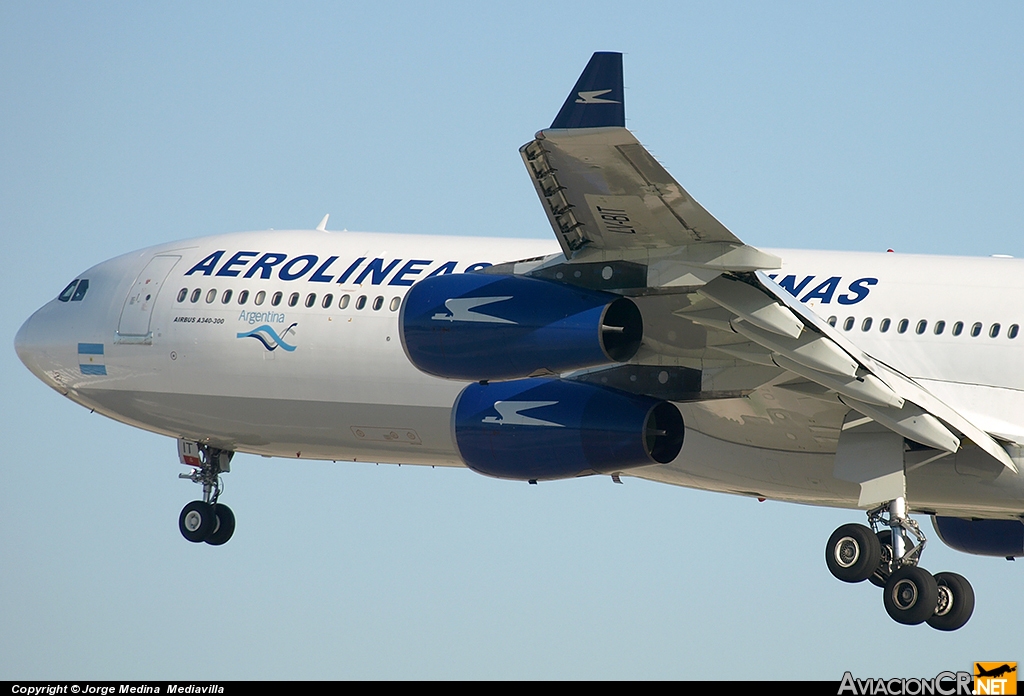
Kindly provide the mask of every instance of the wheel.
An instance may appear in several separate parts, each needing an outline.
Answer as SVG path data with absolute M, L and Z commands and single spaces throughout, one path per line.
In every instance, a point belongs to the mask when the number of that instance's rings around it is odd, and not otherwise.
M 216 524 L 205 540 L 209 545 L 221 545 L 227 542 L 233 534 L 235 527 L 235 518 L 232 511 L 228 506 L 221 504 L 216 504 L 214 508 Z
M 848 524 L 840 527 L 829 538 L 825 554 L 827 566 L 832 574 L 841 581 L 855 583 L 869 578 L 879 565 L 881 550 L 878 539 L 869 527 L 858 524 Z
M 929 572 L 917 566 L 902 566 L 893 572 L 886 583 L 883 592 L 883 599 L 885 608 L 890 617 L 896 622 L 907 625 L 917 625 L 929 619 L 935 611 L 937 605 L 938 591 L 936 580 Z
M 183 508 L 179 517 L 179 528 L 184 538 L 191 542 L 198 543 L 204 541 L 216 525 L 216 517 L 211 505 L 202 501 L 194 501 L 189 503 Z
M 933 628 L 944 631 L 954 631 L 965 625 L 972 615 L 975 604 L 975 597 L 973 589 L 967 579 L 957 573 L 944 572 L 934 575 L 937 586 L 938 596 L 936 608 L 933 615 L 926 622 Z
M 890 573 L 890 563 L 893 557 L 892 534 L 891 528 L 878 532 L 876 535 L 880 543 L 881 555 L 879 565 L 868 579 L 875 586 L 880 588 L 884 587 Z

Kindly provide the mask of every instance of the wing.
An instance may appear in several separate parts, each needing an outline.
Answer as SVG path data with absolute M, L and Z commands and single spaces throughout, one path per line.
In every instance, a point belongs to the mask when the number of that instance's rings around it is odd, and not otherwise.
M 534 140 L 519 149 L 566 258 L 577 258 L 583 252 L 604 251 L 603 258 L 630 258 L 628 251 L 689 249 L 694 258 L 715 259 L 731 253 L 730 268 L 776 268 L 780 260 L 744 244 L 688 194 L 624 126 L 624 115 L 621 53 L 595 53 L 549 129 L 539 132 Z
M 731 359 L 733 365 L 769 367 L 782 377 L 773 383 L 789 390 L 830 400 L 911 441 L 942 452 L 956 452 L 969 440 L 1008 469 L 1017 470 L 999 442 L 909 377 L 869 356 L 768 278 L 761 270 L 781 267 L 779 258 L 745 244 L 695 200 L 625 128 L 621 53 L 595 53 L 549 129 L 519 149 L 564 255 L 514 269 L 519 272 L 572 282 L 572 278 L 595 278 L 594 273 L 564 273 L 566 266 L 584 268 L 590 263 L 609 264 L 605 278 L 632 278 L 627 282 L 589 285 L 642 297 L 670 293 L 686 296 L 670 312 L 706 329 L 706 341 L 689 354 L 697 367 Z M 739 390 L 748 392 L 764 383 L 761 376 Z M 645 309 L 645 324 L 653 310 Z

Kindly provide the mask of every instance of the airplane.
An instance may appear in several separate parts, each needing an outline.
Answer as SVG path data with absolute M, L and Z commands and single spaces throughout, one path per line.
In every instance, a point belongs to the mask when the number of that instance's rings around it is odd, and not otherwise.
M 989 677 L 998 678 L 1003 676 L 1008 673 L 1016 671 L 1016 666 L 1011 666 L 1005 663 L 999 666 L 990 670 L 983 669 L 979 665 L 975 666 L 977 670 L 974 676 L 979 677 Z
M 327 215 L 314 230 L 247 232 L 176 241 L 125 254 L 85 270 L 22 325 L 14 342 L 21 361 L 44 383 L 76 403 L 124 423 L 176 439 L 184 477 L 202 486 L 202 497 L 183 506 L 178 527 L 188 542 L 224 545 L 235 531 L 235 515 L 219 498 L 235 452 L 271 457 L 465 467 L 490 477 L 530 483 L 595 475 L 622 476 L 742 496 L 865 511 L 867 524 L 843 524 L 826 541 L 826 567 L 841 582 L 871 582 L 882 588 L 884 609 L 896 622 L 953 631 L 968 623 L 976 602 L 971 584 L 956 572 L 929 573 L 919 565 L 927 539 L 914 516 L 929 515 L 940 539 L 961 552 L 1010 558 L 1024 555 L 1024 418 L 1024 375 L 1017 367 L 1024 311 L 1024 262 L 1015 259 L 761 249 L 746 244 L 692 198 L 625 127 L 622 55 L 595 52 L 552 123 L 519 151 L 555 236 L 553 240 L 482 239 L 327 231 Z

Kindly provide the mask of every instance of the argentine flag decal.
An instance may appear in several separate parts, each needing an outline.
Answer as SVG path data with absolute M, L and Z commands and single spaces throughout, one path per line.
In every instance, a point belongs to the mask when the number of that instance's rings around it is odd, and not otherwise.
M 104 356 L 104 345 L 101 343 L 78 343 L 79 364 L 81 373 L 85 375 L 107 375 Z

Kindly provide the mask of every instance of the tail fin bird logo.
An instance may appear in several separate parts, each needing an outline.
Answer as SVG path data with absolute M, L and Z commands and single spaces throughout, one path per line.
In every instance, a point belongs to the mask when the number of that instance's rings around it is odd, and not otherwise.
M 602 96 L 612 92 L 612 89 L 605 89 L 603 90 L 580 91 L 575 103 L 580 104 L 618 104 L 622 102 L 601 98 Z
M 267 350 L 272 352 L 278 348 L 291 352 L 295 350 L 296 346 L 288 344 L 284 339 L 298 323 L 294 322 L 289 326 L 279 336 L 271 326 L 265 324 L 247 332 L 238 333 L 235 337 L 240 338 L 253 337 L 262 343 Z

